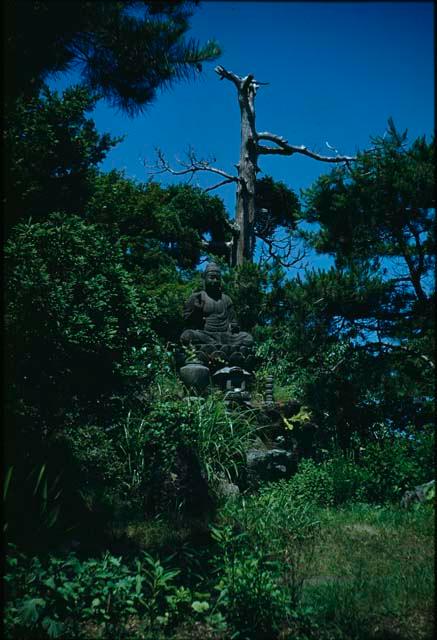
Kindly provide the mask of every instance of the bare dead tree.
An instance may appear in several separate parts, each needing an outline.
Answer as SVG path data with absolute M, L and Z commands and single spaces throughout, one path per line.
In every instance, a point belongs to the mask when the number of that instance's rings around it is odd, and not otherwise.
M 167 172 L 177 176 L 189 174 L 191 179 L 196 173 L 206 171 L 221 176 L 222 180 L 204 190 L 209 191 L 232 182 L 237 183 L 235 224 L 233 228 L 234 239 L 232 243 L 230 261 L 232 266 L 238 266 L 253 259 L 256 238 L 255 229 L 256 200 L 255 198 L 256 176 L 259 171 L 258 162 L 259 155 L 276 155 L 291 156 L 297 153 L 322 162 L 331 163 L 349 163 L 355 161 L 357 157 L 341 155 L 325 156 L 310 150 L 304 145 L 298 146 L 289 144 L 283 137 L 267 131 L 257 132 L 255 124 L 255 98 L 258 88 L 266 83 L 257 82 L 251 73 L 243 78 L 218 65 L 215 69 L 221 80 L 226 79 L 233 83 L 237 90 L 241 119 L 241 135 L 239 163 L 236 165 L 237 175 L 233 175 L 212 165 L 210 161 L 197 159 L 193 151 L 188 154 L 188 162 L 179 162 L 181 169 L 176 171 L 168 163 L 160 150 L 154 173 Z M 290 266 L 302 258 L 290 258 L 292 243 L 284 244 L 284 239 L 276 240 L 261 238 L 267 244 L 267 251 L 264 255 L 276 256 L 278 261 L 285 266 Z M 264 141 L 272 143 L 276 146 L 260 144 Z M 330 149 L 335 151 L 331 146 L 327 145 Z

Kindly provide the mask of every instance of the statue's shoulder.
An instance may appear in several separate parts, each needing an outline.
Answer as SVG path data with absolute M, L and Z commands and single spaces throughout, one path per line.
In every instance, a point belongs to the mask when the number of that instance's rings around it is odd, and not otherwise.
M 222 298 L 225 303 L 225 304 L 229 305 L 233 304 L 231 299 L 230 296 L 224 293 L 222 293 Z
M 200 299 L 204 301 L 205 299 L 205 291 L 203 290 L 197 290 L 190 294 L 190 295 L 186 303 L 186 304 L 190 304 L 193 303 L 200 298 Z
M 193 292 L 192 292 L 189 297 L 189 299 L 194 299 L 199 297 L 199 293 L 202 297 L 204 293 L 204 291 L 202 290 L 198 290 Z

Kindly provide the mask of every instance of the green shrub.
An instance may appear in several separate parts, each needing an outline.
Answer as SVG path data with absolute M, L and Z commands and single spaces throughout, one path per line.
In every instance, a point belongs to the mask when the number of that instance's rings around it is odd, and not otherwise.
M 207 509 L 223 478 L 235 481 L 244 466 L 246 448 L 255 428 L 248 412 L 232 413 L 228 412 L 221 398 L 212 396 L 204 400 L 164 400 L 159 398 L 147 408 L 131 410 L 124 421 L 116 420 L 109 427 L 95 424 L 65 426 L 63 430 L 52 435 L 45 449 L 51 482 L 61 468 L 61 485 L 63 492 L 57 499 L 63 520 L 64 529 L 75 527 L 76 535 L 85 534 L 94 526 L 105 529 L 110 522 L 117 518 L 137 517 L 145 511 L 177 513 L 186 509 L 202 512 Z M 29 458 L 29 470 L 14 467 L 7 498 L 7 511 L 10 540 L 25 545 L 25 540 L 18 534 L 21 529 L 25 537 L 38 521 L 30 507 L 35 501 L 33 494 L 34 482 L 25 483 L 23 479 L 34 468 L 38 474 L 38 462 Z M 49 537 L 45 527 L 43 535 L 37 538 L 39 542 L 46 540 L 49 549 Z M 41 526 L 51 515 L 50 509 L 41 519 Z M 57 489 L 48 492 L 49 498 L 57 493 Z M 62 531 L 59 531 L 58 543 L 62 538 Z M 30 539 L 29 548 L 36 549 Z M 40 493 L 45 485 L 41 483 Z
M 358 465 L 354 458 L 353 454 L 348 452 L 344 453 L 340 452 L 325 462 L 325 468 L 331 478 L 333 490 L 333 504 L 340 505 L 350 502 L 356 501 L 360 502 L 366 500 L 366 480 L 368 476 L 367 470 Z
M 160 357 L 155 351 L 157 339 L 150 327 L 154 307 L 140 300 L 132 278 L 123 265 L 123 253 L 120 245 L 110 242 L 99 226 L 90 224 L 73 215 L 51 214 L 44 223 L 17 224 L 5 246 L 5 270 L 6 274 L 5 317 L 8 387 L 7 403 L 9 455 L 13 456 L 17 447 L 22 446 L 20 436 L 28 439 L 30 431 L 38 442 L 43 437 L 68 425 L 94 421 L 98 424 L 113 424 L 115 416 L 125 413 L 123 403 L 141 389 L 146 388 L 154 376 Z
M 142 447 L 135 445 L 137 465 L 143 465 L 143 490 L 158 491 L 156 500 L 160 501 L 159 492 L 167 488 L 176 500 L 182 500 L 185 494 L 202 489 L 202 483 L 207 485 L 210 493 L 215 494 L 219 483 L 224 478 L 235 481 L 245 463 L 245 452 L 256 429 L 249 412 L 229 413 L 221 398 L 212 395 L 204 399 L 200 398 L 174 401 L 156 401 L 141 421 Z M 191 495 L 185 495 L 188 502 Z M 139 453 L 142 449 L 144 458 Z
M 268 640 L 276 635 L 280 624 L 286 616 L 287 608 L 287 596 L 279 582 L 279 574 L 276 563 L 268 562 L 268 556 L 258 547 L 251 548 L 252 537 L 247 534 L 236 533 L 230 525 L 211 529 L 220 551 L 214 561 L 219 580 L 215 588 L 219 593 L 217 605 L 229 624 L 237 633 L 236 637 Z
M 334 484 L 332 476 L 329 469 L 324 463 L 318 463 L 311 459 L 303 459 L 299 464 L 298 471 L 289 482 L 291 492 L 296 499 L 304 504 L 310 504 L 320 506 L 329 506 L 333 504 L 334 500 Z
M 360 502 L 379 503 L 398 500 L 406 490 L 432 478 L 431 465 L 422 466 L 422 459 L 430 459 L 432 451 L 429 439 L 418 440 L 410 440 L 402 436 L 395 437 L 385 437 L 375 442 L 367 443 L 356 452 L 349 451 L 345 452 L 337 451 L 325 462 L 316 462 L 310 459 L 301 461 L 297 474 L 290 481 L 297 496 L 307 502 L 312 502 L 321 506 L 338 505 L 350 502 Z
M 27 474 L 23 475 L 23 469 L 19 469 L 18 474 L 15 466 L 8 466 L 5 475 L 3 492 L 4 520 L 3 531 L 7 540 L 19 540 L 29 535 L 28 527 L 32 526 L 32 538 L 39 542 L 43 541 L 49 545 L 58 537 L 62 528 L 62 510 L 64 501 L 62 472 L 54 473 L 51 465 L 34 463 Z
M 244 637 L 257 638 L 275 638 L 281 623 L 294 616 L 300 600 L 304 579 L 310 567 L 319 530 L 313 509 L 296 498 L 291 482 L 282 481 L 264 486 L 257 494 L 229 502 L 221 509 L 219 526 L 211 528 L 220 551 L 215 560 L 220 579 L 218 586 L 220 593 L 219 603 L 230 624 Z
M 364 498 L 370 502 L 380 502 L 398 500 L 405 491 L 413 486 L 430 478 L 423 478 L 419 463 L 412 454 L 412 446 L 406 438 L 400 437 L 392 437 L 368 444 L 364 447 L 360 460 L 360 467 L 365 471 L 363 479 Z
M 178 570 L 167 568 L 157 559 L 143 553 L 130 564 L 123 563 L 121 558 L 106 553 L 99 559 L 81 560 L 73 553 L 64 558 L 49 556 L 45 561 L 37 557 L 28 558 L 12 547 L 7 558 L 7 568 L 5 577 L 6 589 L 5 629 L 7 638 L 29 638 L 88 637 L 87 628 L 91 625 L 100 627 L 100 637 L 109 638 L 126 637 L 126 625 L 129 618 L 136 617 L 140 638 L 146 630 L 155 638 L 154 631 L 167 625 L 172 616 L 177 616 L 179 604 L 192 599 L 188 589 L 182 595 L 175 582 Z
M 234 410 L 230 412 L 227 408 L 221 396 L 210 395 L 204 402 L 195 402 L 193 406 L 194 417 L 196 425 L 196 449 L 206 477 L 214 490 L 218 482 L 224 477 L 231 481 L 236 481 L 246 462 L 246 452 L 258 429 L 253 415 L 250 410 Z
M 383 434 L 378 440 L 364 443 L 364 447 L 357 444 L 355 451 L 336 451 L 322 463 L 311 460 L 304 460 L 300 463 L 298 472 L 290 481 L 297 495 L 306 501 L 311 501 L 321 506 L 338 505 L 353 502 L 382 503 L 386 501 L 398 501 L 405 491 L 430 480 L 433 476 L 433 450 L 434 436 L 431 429 L 424 427 L 421 432 L 412 436 Z

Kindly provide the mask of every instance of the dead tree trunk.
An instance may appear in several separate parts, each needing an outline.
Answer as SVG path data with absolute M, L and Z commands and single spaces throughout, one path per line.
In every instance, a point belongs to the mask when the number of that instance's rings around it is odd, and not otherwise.
M 215 70 L 221 79 L 228 79 L 236 86 L 237 90 L 241 116 L 241 133 L 240 156 L 237 167 L 238 173 L 238 184 L 236 198 L 236 213 L 235 218 L 238 228 L 238 236 L 232 247 L 231 266 L 241 266 L 245 260 L 251 261 L 253 257 L 256 239 L 254 229 L 256 203 L 255 198 L 256 175 L 259 170 L 258 165 L 258 155 L 263 154 L 269 154 L 290 155 L 300 153 L 327 162 L 346 162 L 356 159 L 351 157 L 339 156 L 332 157 L 320 155 L 310 151 L 304 146 L 298 147 L 289 145 L 287 141 L 281 137 L 267 132 L 257 133 L 255 123 L 255 111 L 254 102 L 257 89 L 262 83 L 257 82 L 251 74 L 242 78 L 218 65 Z M 267 140 L 276 144 L 276 147 L 269 147 L 259 144 L 259 140 Z
M 193 152 L 189 152 L 189 163 L 179 163 L 184 167 L 181 171 L 172 169 L 161 152 L 158 152 L 158 161 L 157 172 L 169 172 L 174 175 L 193 174 L 200 171 L 207 171 L 218 175 L 225 179 L 204 190 L 209 191 L 231 182 L 237 182 L 235 225 L 230 225 L 233 237 L 230 252 L 230 266 L 240 266 L 246 261 L 252 261 L 255 248 L 256 178 L 258 170 L 258 156 L 268 154 L 290 156 L 297 153 L 328 163 L 347 163 L 357 159 L 353 156 L 324 156 L 311 151 L 307 147 L 290 145 L 284 138 L 269 132 L 257 133 L 255 125 L 255 111 L 254 102 L 257 89 L 264 83 L 257 82 L 252 75 L 240 77 L 218 65 L 214 71 L 223 79 L 229 80 L 236 86 L 241 114 L 241 138 L 239 162 L 236 166 L 238 175 L 232 175 L 221 169 L 211 166 L 208 161 L 197 159 Z M 260 144 L 260 140 L 274 143 L 274 147 Z
M 239 180 L 236 197 L 236 222 L 239 228 L 239 233 L 232 262 L 236 265 L 241 265 L 245 260 L 251 260 L 254 252 L 255 189 L 257 168 L 255 116 L 254 106 L 255 88 L 249 75 L 238 85 L 238 97 L 241 115 L 241 134 L 240 155 L 238 165 Z
M 236 198 L 236 207 L 235 220 L 238 227 L 238 235 L 232 247 L 231 266 L 239 266 L 246 260 L 252 260 L 255 244 L 254 224 L 255 218 L 255 195 L 256 175 L 259 170 L 257 164 L 257 137 L 255 123 L 255 115 L 254 102 L 257 86 L 252 75 L 241 78 L 219 66 L 215 70 L 222 79 L 226 78 L 234 83 L 237 89 L 241 118 L 241 136 L 239 161 L 236 166 L 238 171 L 238 182 Z

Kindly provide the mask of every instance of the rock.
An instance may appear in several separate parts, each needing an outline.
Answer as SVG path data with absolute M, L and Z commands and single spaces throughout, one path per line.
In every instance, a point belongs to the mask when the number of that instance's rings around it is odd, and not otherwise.
M 170 469 L 165 470 L 161 467 L 157 466 L 148 485 L 148 494 L 145 501 L 145 505 L 147 514 L 167 513 L 174 514 L 179 512 L 194 516 L 201 516 L 211 511 L 214 502 L 210 494 L 208 485 L 197 457 L 189 447 L 179 447 L 176 452 L 175 457 Z
M 405 492 L 400 502 L 400 506 L 403 508 L 408 508 L 411 504 L 418 503 L 423 503 L 431 501 L 435 496 L 435 480 L 431 480 L 430 482 L 417 486 L 412 490 Z
M 200 393 L 206 389 L 210 382 L 210 373 L 208 368 L 199 363 L 190 363 L 180 368 L 180 375 L 183 382 L 187 387 Z
M 274 481 L 290 477 L 296 470 L 297 466 L 295 456 L 289 451 L 281 449 L 271 449 L 267 450 L 251 449 L 246 452 L 246 457 L 248 473 L 248 479 L 253 483 L 257 483 L 261 481 Z
M 239 495 L 240 491 L 239 487 L 235 484 L 223 478 L 217 483 L 216 490 L 218 496 L 222 498 L 231 499 L 235 499 Z

